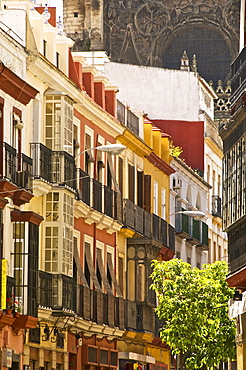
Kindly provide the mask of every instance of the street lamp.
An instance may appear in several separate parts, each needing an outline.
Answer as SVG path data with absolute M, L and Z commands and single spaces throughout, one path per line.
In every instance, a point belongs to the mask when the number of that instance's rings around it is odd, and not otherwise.
M 117 144 L 111 144 L 103 145 L 91 148 L 86 149 L 81 152 L 75 156 L 75 160 L 76 159 L 82 154 L 85 152 L 92 150 L 98 150 L 100 151 L 109 153 L 113 155 L 118 155 L 122 153 L 125 148 L 125 146 L 121 144 Z
M 204 218 L 206 216 L 204 212 L 197 210 L 191 210 L 193 211 L 186 210 L 182 210 L 184 211 L 179 211 L 172 214 L 167 217 L 168 218 L 169 218 L 174 215 L 179 214 L 183 214 L 191 217 L 197 220 Z

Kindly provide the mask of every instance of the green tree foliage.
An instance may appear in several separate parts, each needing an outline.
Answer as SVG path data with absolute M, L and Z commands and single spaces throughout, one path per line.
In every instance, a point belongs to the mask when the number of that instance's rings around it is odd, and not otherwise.
M 178 158 L 181 154 L 183 151 L 182 147 L 176 146 L 172 143 L 174 142 L 172 140 L 170 143 L 170 155 L 172 155 L 174 157 Z
M 181 365 L 185 364 L 185 369 L 209 369 L 219 364 L 223 361 L 235 358 L 235 322 L 229 319 L 228 312 L 228 301 L 233 295 L 234 289 L 227 286 L 226 277 L 228 272 L 226 263 L 221 261 L 204 265 L 202 270 L 195 268 L 179 259 L 175 259 L 165 262 L 153 261 L 152 264 L 153 271 L 151 277 L 153 282 L 151 288 L 156 292 L 158 299 L 158 305 L 156 312 L 159 319 L 163 322 L 163 326 L 160 332 L 160 338 L 169 345 L 173 353 L 180 356 L 181 361 Z

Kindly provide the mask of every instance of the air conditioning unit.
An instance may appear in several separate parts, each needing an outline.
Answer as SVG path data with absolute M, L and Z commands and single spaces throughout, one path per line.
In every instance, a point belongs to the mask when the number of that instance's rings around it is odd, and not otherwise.
M 174 176 L 173 181 L 173 189 L 176 190 L 181 189 L 182 187 L 182 181 L 181 179 L 177 177 L 176 179 Z
M 18 115 L 14 113 L 14 117 L 13 118 L 15 126 L 17 129 L 23 129 L 24 125 L 23 121 L 22 121 Z

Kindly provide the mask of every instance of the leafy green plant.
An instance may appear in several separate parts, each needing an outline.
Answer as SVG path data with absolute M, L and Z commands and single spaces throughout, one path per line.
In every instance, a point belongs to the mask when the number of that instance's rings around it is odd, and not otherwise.
M 160 332 L 161 339 L 169 345 L 173 353 L 180 356 L 181 369 L 210 369 L 224 361 L 235 358 L 235 322 L 229 318 L 228 311 L 228 300 L 233 296 L 234 288 L 229 288 L 226 281 L 227 271 L 227 264 L 221 261 L 204 265 L 202 270 L 195 268 L 179 259 L 174 259 L 166 262 L 154 261 L 152 263 L 153 270 L 151 277 L 153 282 L 151 288 L 156 292 L 159 302 L 156 312 L 159 319 L 163 322 L 163 326 Z
M 172 155 L 174 157 L 178 158 L 181 154 L 183 151 L 182 147 L 176 146 L 175 147 L 172 140 L 170 143 L 170 155 Z

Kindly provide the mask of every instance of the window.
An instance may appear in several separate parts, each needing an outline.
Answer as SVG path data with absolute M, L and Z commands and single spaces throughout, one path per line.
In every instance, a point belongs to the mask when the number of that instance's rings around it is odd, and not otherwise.
M 143 207 L 143 189 L 144 181 L 143 183 L 144 178 L 144 174 L 143 171 L 139 171 L 138 169 L 137 174 L 137 204 L 141 207 Z
M 110 189 L 112 186 L 112 175 L 109 163 L 107 161 L 107 185 Z
M 191 264 L 191 258 L 189 257 L 187 257 L 187 263 Z
M 118 160 L 118 183 L 121 194 L 123 193 L 123 158 L 119 157 Z
M 154 183 L 154 198 L 153 200 L 154 204 L 153 213 L 157 215 L 158 215 L 158 184 L 155 180 Z
M 163 187 L 161 190 L 161 216 L 165 221 L 166 217 L 166 191 Z
M 73 107 L 72 102 L 70 98 L 64 95 L 47 95 L 46 98 L 45 131 L 45 143 L 48 148 L 55 151 L 62 151 L 64 150 L 73 156 Z
M 58 226 L 46 226 L 45 231 L 45 271 L 48 272 L 58 272 L 58 245 L 59 233 L 58 235 L 59 230 Z
M 74 17 L 78 18 L 76 17 L 78 17 L 78 12 L 74 12 Z
M 107 278 L 110 286 L 112 289 L 112 278 L 108 262 L 108 261 L 110 258 L 112 262 L 112 257 L 111 253 L 107 253 Z
M 46 221 L 57 221 L 59 217 L 59 193 L 57 192 L 51 192 L 47 194 L 46 199 Z
M 45 40 L 43 40 L 43 53 L 44 57 L 46 57 L 47 51 L 47 41 Z
M 120 257 L 119 255 L 118 260 L 118 280 L 120 289 L 123 295 L 124 287 L 124 261 L 123 257 Z
M 60 55 L 57 51 L 56 53 L 56 67 L 59 68 L 60 60 Z
M 39 226 L 29 222 L 14 222 L 13 227 L 14 256 L 13 266 L 15 282 L 15 301 L 19 302 L 20 306 L 30 315 L 35 316 L 37 315 L 37 303 L 38 269 L 39 232 Z M 23 301 L 27 298 L 26 302 Z
M 103 163 L 102 156 L 102 152 L 99 150 L 97 150 L 97 159 L 96 157 L 97 161 L 97 180 L 102 183 L 103 177 L 102 179 L 103 168 L 105 168 L 105 164 Z M 101 146 L 102 144 L 98 142 L 97 146 Z
M 86 152 L 85 153 L 85 172 L 90 175 L 92 175 L 92 168 L 91 164 L 95 162 L 94 158 L 93 158 L 91 150 L 88 150 L 88 149 L 92 148 L 92 138 L 90 134 L 88 133 L 86 133 L 85 136 L 85 150 L 87 150 Z
M 91 251 L 92 239 L 88 237 L 86 239 L 90 240 L 90 242 L 86 241 L 85 240 L 84 247 L 85 251 L 84 266 L 84 270 L 85 278 L 89 287 L 91 287 L 91 282 L 93 282 L 95 289 L 101 291 L 101 288 L 99 283 L 97 277 L 94 266 L 94 263 Z
M 46 208 L 45 231 L 45 272 L 62 273 L 73 277 L 73 203 L 74 199 L 69 193 L 50 192 L 46 196 Z
M 128 165 L 128 197 L 133 203 L 135 199 L 135 167 L 129 164 Z
M 148 212 L 150 213 L 151 211 L 151 176 L 149 175 L 144 175 L 144 209 Z
M 23 280 L 24 276 L 23 277 L 24 272 L 23 267 L 24 269 L 23 262 L 24 264 L 23 256 L 25 252 L 25 223 L 23 222 L 16 222 L 15 221 L 13 230 L 14 248 L 14 276 L 16 284 L 16 289 L 15 293 L 17 297 L 22 298 L 23 294 L 22 288 L 24 284 Z

